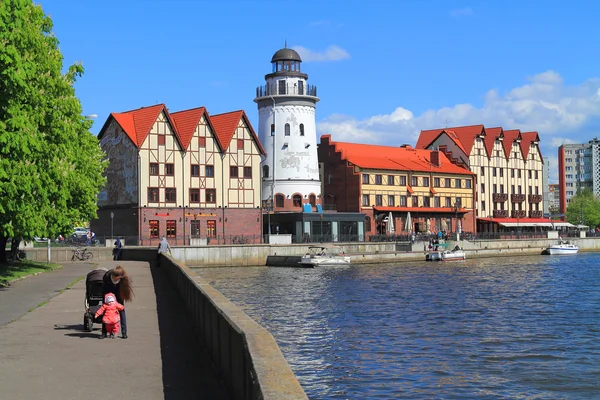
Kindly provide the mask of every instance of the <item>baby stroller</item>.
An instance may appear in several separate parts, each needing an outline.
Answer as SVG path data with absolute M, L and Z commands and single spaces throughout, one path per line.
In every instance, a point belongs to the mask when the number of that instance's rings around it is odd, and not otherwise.
M 98 268 L 88 273 L 86 279 L 85 313 L 83 323 L 84 329 L 89 332 L 91 332 L 93 328 L 93 323 L 102 323 L 102 316 L 94 318 L 95 314 L 102 305 L 103 303 L 103 278 L 108 270 L 105 268 Z

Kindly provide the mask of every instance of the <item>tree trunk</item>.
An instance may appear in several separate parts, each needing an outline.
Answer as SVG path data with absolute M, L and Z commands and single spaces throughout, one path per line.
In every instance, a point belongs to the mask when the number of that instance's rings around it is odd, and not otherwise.
M 6 246 L 8 238 L 2 235 L 0 235 L 0 264 L 5 264 L 7 263 L 6 250 Z
M 14 238 L 13 236 L 11 243 L 11 257 L 13 261 L 17 261 L 19 259 L 18 255 L 20 242 L 21 242 L 21 238 Z

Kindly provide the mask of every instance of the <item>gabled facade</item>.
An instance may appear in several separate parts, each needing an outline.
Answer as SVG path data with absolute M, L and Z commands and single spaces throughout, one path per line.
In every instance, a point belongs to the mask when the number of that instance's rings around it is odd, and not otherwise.
M 525 224 L 527 218 L 543 218 L 543 159 L 539 147 L 539 136 L 537 132 L 527 132 L 523 133 L 518 130 L 505 130 L 501 127 L 485 128 L 483 125 L 459 127 L 421 131 L 416 148 L 425 149 L 439 149 L 455 164 L 464 166 L 476 174 L 476 213 L 481 222 L 480 230 L 490 229 L 489 221 L 495 218 L 505 218 L 522 219 Z
M 321 164 L 324 199 L 324 207 L 347 212 L 360 212 L 366 215 L 366 236 L 389 233 L 390 229 L 387 225 L 392 223 L 394 233 L 435 233 L 439 231 L 455 232 L 459 230 L 474 233 L 475 225 L 474 200 L 474 174 L 463 167 L 454 164 L 440 151 L 414 149 L 410 146 L 396 147 L 349 143 L 332 141 L 330 135 L 322 135 L 319 147 L 319 159 Z
M 264 152 L 244 112 L 240 111 L 210 116 L 204 107 L 170 113 L 164 103 L 121 113 L 111 113 L 99 134 L 100 143 L 110 162 L 106 171 L 107 183 L 105 190 L 98 195 L 99 219 L 91 222 L 99 235 L 132 237 L 127 241 L 136 241 L 141 245 L 152 245 L 165 235 L 173 245 L 190 244 L 192 240 L 206 238 L 212 242 L 228 242 L 233 236 L 254 235 L 260 240 L 261 230 L 261 194 L 260 165 Z

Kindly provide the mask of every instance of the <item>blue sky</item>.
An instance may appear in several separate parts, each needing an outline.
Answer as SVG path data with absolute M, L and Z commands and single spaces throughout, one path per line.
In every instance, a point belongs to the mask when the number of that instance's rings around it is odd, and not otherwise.
M 318 86 L 317 135 L 331 133 L 333 140 L 396 145 L 404 143 L 415 144 L 420 129 L 476 124 L 540 132 L 542 153 L 551 163 L 551 180 L 555 181 L 557 146 L 563 143 L 582 143 L 600 135 L 600 64 L 598 20 L 600 1 L 443 1 L 439 0 L 381 1 L 246 1 L 242 0 L 206 1 L 105 1 L 72 3 L 62 0 L 39 0 L 43 10 L 52 18 L 66 66 L 80 60 L 87 71 L 75 86 L 86 114 L 98 114 L 92 131 L 97 134 L 110 112 L 124 111 L 163 102 L 172 111 L 205 106 L 212 115 L 244 108 L 254 126 L 258 119 L 254 98 L 256 86 L 264 84 L 264 75 L 271 70 L 270 57 L 285 44 L 298 50 L 304 60 L 302 67 L 310 83 Z

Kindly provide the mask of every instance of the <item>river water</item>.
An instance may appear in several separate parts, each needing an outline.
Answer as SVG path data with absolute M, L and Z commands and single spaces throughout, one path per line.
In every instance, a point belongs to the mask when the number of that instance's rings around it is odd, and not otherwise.
M 196 269 L 199 274 L 272 333 L 310 399 L 468 398 L 477 399 L 523 398 L 530 399 L 583 399 L 600 398 L 600 253 L 584 253 L 573 256 L 535 256 L 476 259 L 452 263 L 429 263 L 423 262 L 316 268 L 312 269 L 264 267 Z

